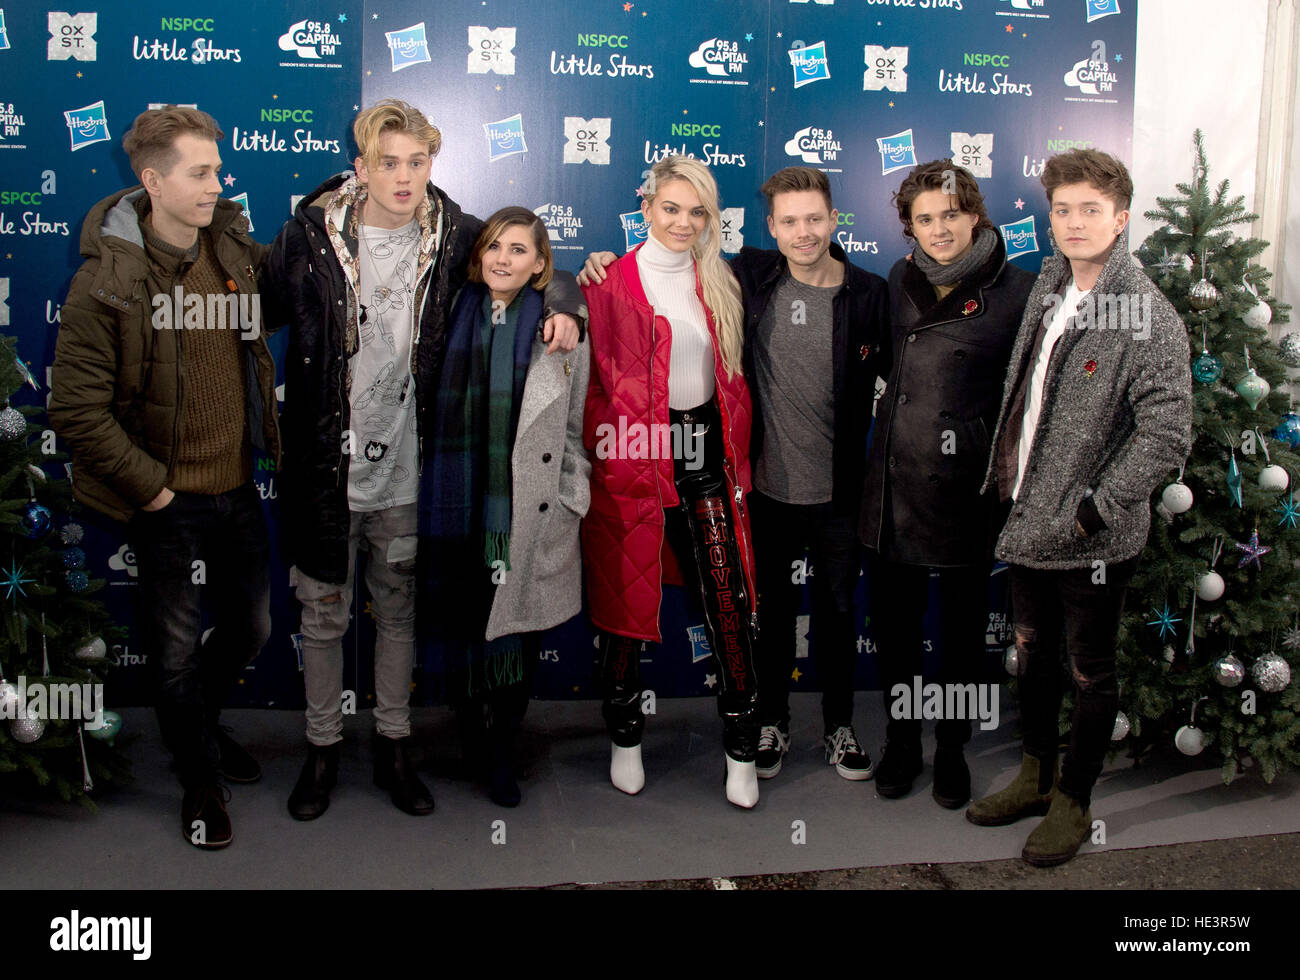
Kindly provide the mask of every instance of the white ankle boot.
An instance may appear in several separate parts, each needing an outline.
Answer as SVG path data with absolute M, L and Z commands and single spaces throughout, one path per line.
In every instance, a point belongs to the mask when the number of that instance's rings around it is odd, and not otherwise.
M 610 778 L 613 785 L 620 790 L 630 795 L 635 795 L 643 789 L 645 781 L 640 745 L 629 747 L 622 747 L 611 742 Z
M 757 768 L 755 762 L 739 762 L 726 755 L 726 798 L 734 805 L 747 809 L 755 806 L 759 798 Z

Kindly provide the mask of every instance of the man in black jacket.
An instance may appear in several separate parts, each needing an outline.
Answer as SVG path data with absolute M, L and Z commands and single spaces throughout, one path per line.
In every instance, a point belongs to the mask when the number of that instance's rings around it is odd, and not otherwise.
M 894 197 L 905 235 L 917 242 L 912 252 L 894 265 L 889 280 L 891 327 L 885 359 L 888 385 L 878 404 L 860 526 L 870 572 L 870 611 L 887 714 L 887 742 L 876 776 L 877 793 L 888 799 L 906 795 L 922 769 L 921 719 L 915 716 L 914 679 L 922 675 L 922 622 L 929 600 L 931 569 L 937 571 L 941 654 L 939 683 L 965 685 L 980 681 L 993 542 L 1005 516 L 994 498 L 979 493 L 1011 350 L 1034 276 L 1008 263 L 1004 243 L 988 216 L 974 176 L 948 159 L 919 165 L 905 178 Z M 962 751 L 972 732 L 969 711 L 937 721 L 933 796 L 943 807 L 958 808 L 970 798 L 970 774 Z
M 789 686 L 795 667 L 797 610 L 803 581 L 811 576 L 816 669 L 822 689 L 826 759 L 845 779 L 869 780 L 873 763 L 856 738 L 852 724 L 856 634 L 853 597 L 862 562 L 855 532 L 863 479 L 874 382 L 882 363 L 877 352 L 889 330 L 886 281 L 853 265 L 833 238 L 838 219 L 825 174 L 809 167 L 791 167 L 774 174 L 762 187 L 769 206 L 768 228 L 778 242 L 778 251 L 745 247 L 730 263 L 741 287 L 745 316 L 744 370 L 756 406 L 750 449 L 755 484 L 750 501 L 762 625 L 756 659 L 762 724 L 757 760 L 759 778 L 777 776 L 790 743 Z M 604 251 L 590 256 L 578 281 L 601 281 L 615 254 Z
M 304 821 L 324 814 L 336 777 L 344 708 L 342 639 L 348 628 L 357 551 L 369 552 L 365 571 L 377 633 L 375 656 L 375 783 L 389 790 L 395 806 L 416 816 L 431 812 L 435 803 L 409 760 L 409 694 L 414 655 L 417 492 L 421 445 L 445 348 L 447 322 L 454 296 L 467 277 L 468 257 L 482 225 L 428 180 L 429 166 L 440 148 L 441 134 L 418 109 L 398 100 L 385 100 L 361 112 L 353 124 L 359 153 L 354 171 L 334 176 L 304 198 L 276 240 L 262 272 L 268 328 L 291 325 L 285 372 L 284 452 L 281 479 L 282 546 L 303 607 L 302 646 L 307 705 L 308 757 L 288 802 L 291 815 Z M 571 315 L 548 318 L 543 329 L 554 350 L 575 348 L 580 328 Z M 581 296 L 569 277 L 565 312 L 584 316 Z

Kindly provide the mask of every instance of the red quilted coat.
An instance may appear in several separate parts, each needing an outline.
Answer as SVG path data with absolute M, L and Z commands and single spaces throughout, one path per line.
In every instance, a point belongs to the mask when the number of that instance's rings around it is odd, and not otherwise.
M 590 510 L 581 524 L 582 548 L 592 622 L 599 630 L 643 640 L 661 641 L 659 617 L 663 581 L 682 582 L 670 547 L 665 547 L 664 508 L 678 505 L 671 458 L 627 458 L 627 452 L 598 453 L 602 432 L 620 432 L 620 417 L 627 432 L 634 432 L 634 425 L 669 424 L 668 388 L 671 336 L 669 321 L 653 312 L 640 281 L 634 250 L 608 267 L 605 282 L 583 287 L 589 310 L 589 340 L 592 362 L 584 419 L 584 442 L 592 462 Z M 705 304 L 697 274 L 696 288 L 713 342 L 717 399 L 724 432 L 725 476 L 749 596 L 756 596 L 753 552 L 745 497 L 752 488 L 748 454 L 753 407 L 745 378 L 738 372 L 729 379 L 721 361 L 714 317 Z

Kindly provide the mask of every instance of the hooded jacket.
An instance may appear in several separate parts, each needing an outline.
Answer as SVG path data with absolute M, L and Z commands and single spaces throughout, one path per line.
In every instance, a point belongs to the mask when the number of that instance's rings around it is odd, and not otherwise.
M 140 223 L 150 211 L 147 192 L 138 186 L 111 195 L 92 207 L 83 225 L 79 247 L 85 261 L 74 276 L 61 311 L 48 411 L 49 422 L 66 444 L 73 458 L 73 492 L 78 501 L 123 522 L 156 497 L 170 480 L 177 451 L 185 437 L 181 427 L 187 393 L 184 329 L 163 329 L 153 326 L 154 296 L 172 297 L 190 264 L 146 248 Z M 245 295 L 257 299 L 256 269 L 267 250 L 248 236 L 248 223 L 240 205 L 218 198 L 210 226 L 199 233 L 209 235 L 215 258 L 242 306 L 255 312 L 257 308 Z M 259 321 L 245 325 L 245 406 L 252 445 L 278 461 L 280 449 L 275 397 L 275 366 Z
M 997 559 L 1038 569 L 1084 568 L 1134 557 L 1144 548 L 1150 525 L 1150 495 L 1160 480 L 1185 462 L 1191 448 L 1193 409 L 1187 331 L 1176 311 L 1129 255 L 1127 229 L 1120 234 L 1098 278 L 1053 349 L 1044 379 L 1042 407 L 1019 493 L 996 545 Z M 997 448 L 1007 421 L 1008 407 L 1033 360 L 1033 340 L 1042 317 L 1050 317 L 1072 278 L 1071 267 L 1051 236 L 1053 255 L 1045 260 L 1027 303 L 1011 358 L 983 490 L 997 492 Z M 1077 533 L 1076 521 L 1090 530 L 1086 537 Z

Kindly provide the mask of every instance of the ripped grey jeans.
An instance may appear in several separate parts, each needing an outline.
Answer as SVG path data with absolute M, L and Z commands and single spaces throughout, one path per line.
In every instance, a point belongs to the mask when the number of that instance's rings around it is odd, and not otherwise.
M 327 746 L 342 739 L 343 652 L 342 641 L 349 625 L 357 552 L 367 552 L 363 575 L 371 595 L 370 611 L 374 618 L 377 632 L 374 656 L 375 690 L 374 723 L 378 733 L 397 739 L 410 735 L 409 702 L 414 657 L 415 621 L 415 565 L 418 504 L 412 503 L 383 510 L 351 513 L 347 583 L 343 586 L 321 582 L 299 572 L 296 591 L 302 606 L 302 648 L 306 695 L 306 732 L 309 743 Z

